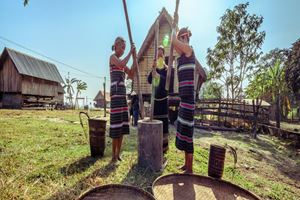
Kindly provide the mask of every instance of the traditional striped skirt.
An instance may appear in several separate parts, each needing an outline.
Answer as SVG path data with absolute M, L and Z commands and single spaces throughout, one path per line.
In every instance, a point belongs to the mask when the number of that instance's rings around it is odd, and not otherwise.
M 178 115 L 177 122 L 176 143 L 175 143 L 177 148 L 188 153 L 193 153 L 194 151 L 193 142 L 194 122 L 194 116 L 195 104 L 194 95 L 190 96 L 181 97 L 181 102 L 180 102 Z
M 127 103 L 126 96 L 122 95 L 115 95 L 111 96 L 111 103 L 110 122 L 110 137 L 113 138 L 118 138 L 125 134 L 129 134 L 129 124 L 128 107 Z
M 183 53 L 178 59 L 178 73 L 179 91 L 179 95 L 181 100 L 180 102 L 178 116 L 177 121 L 176 144 L 175 142 L 177 148 L 184 151 L 188 153 L 193 153 L 194 149 L 193 144 L 194 120 L 195 101 L 194 94 L 194 79 L 195 59 L 194 52 L 191 57 L 186 57 Z

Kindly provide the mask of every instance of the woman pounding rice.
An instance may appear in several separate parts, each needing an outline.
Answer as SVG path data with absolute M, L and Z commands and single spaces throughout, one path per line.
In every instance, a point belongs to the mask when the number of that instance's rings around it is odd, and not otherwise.
M 129 134 L 129 126 L 128 107 L 126 98 L 125 75 L 126 73 L 128 76 L 131 80 L 134 74 L 134 69 L 129 69 L 126 65 L 129 60 L 131 55 L 135 52 L 135 47 L 132 45 L 131 50 L 125 58 L 121 60 L 121 57 L 124 53 L 126 46 L 125 40 L 121 37 L 117 37 L 112 48 L 114 52 L 110 57 L 109 63 L 110 65 L 110 73 L 111 85 L 110 89 L 111 101 L 110 126 L 110 136 L 112 139 L 112 161 L 117 161 L 117 160 L 121 161 L 120 154 L 123 139 L 123 135 Z
M 176 144 L 177 149 L 181 150 L 185 152 L 185 163 L 180 169 L 184 171 L 184 173 L 193 173 L 193 157 L 194 147 L 193 143 L 194 121 L 195 100 L 194 85 L 195 55 L 192 48 L 189 44 L 189 41 L 192 34 L 188 28 L 181 28 L 176 36 L 173 30 L 172 41 L 175 49 L 180 56 L 177 61 L 178 80 L 179 88 L 179 92 L 180 102 L 178 115 L 177 122 L 176 141 L 175 146 Z

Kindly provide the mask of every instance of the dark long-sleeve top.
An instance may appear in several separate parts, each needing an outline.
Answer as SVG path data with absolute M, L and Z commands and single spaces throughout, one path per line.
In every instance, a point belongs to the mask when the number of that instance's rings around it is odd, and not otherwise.
M 155 94 L 155 98 L 157 99 L 161 99 L 166 97 L 167 95 L 167 90 L 166 92 L 165 88 L 167 73 L 167 69 L 165 68 L 163 69 L 156 69 L 156 70 L 160 77 L 159 85 L 156 87 Z M 148 83 L 151 84 L 152 84 L 152 71 L 151 71 L 148 76 Z

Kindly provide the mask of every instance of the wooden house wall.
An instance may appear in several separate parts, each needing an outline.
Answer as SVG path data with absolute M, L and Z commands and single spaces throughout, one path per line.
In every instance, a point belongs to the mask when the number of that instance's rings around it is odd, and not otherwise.
M 22 77 L 22 94 L 25 95 L 42 96 L 49 97 L 53 97 L 57 96 L 58 92 L 58 83 L 46 80 L 28 76 L 24 75 Z
M 151 94 L 151 86 L 152 85 L 148 84 L 147 78 L 152 69 L 153 62 L 154 56 L 154 36 L 153 36 L 150 43 L 142 56 L 139 60 L 139 67 L 141 91 L 144 94 Z M 160 21 L 159 32 L 159 40 L 160 44 L 157 45 L 161 45 L 162 42 L 165 35 L 168 35 L 170 39 L 171 31 L 171 27 L 167 21 L 163 20 Z M 175 93 L 178 92 L 178 88 L 176 87 L 178 84 L 177 74 L 176 63 L 176 58 L 175 60 L 174 58 L 175 62 L 174 66 L 176 71 L 175 70 L 174 90 Z M 133 90 L 137 92 L 137 85 L 136 76 L 134 79 L 133 86 Z M 168 56 L 169 54 L 170 49 L 170 45 L 167 46 L 169 47 L 165 47 L 165 56 Z M 175 52 L 174 55 L 176 56 Z
M 54 100 L 58 103 L 63 104 L 64 102 L 64 94 L 62 93 L 58 93 L 54 98 Z
M 21 77 L 12 61 L 8 56 L 2 67 L 0 65 L 0 92 L 13 93 L 17 93 L 21 92 Z

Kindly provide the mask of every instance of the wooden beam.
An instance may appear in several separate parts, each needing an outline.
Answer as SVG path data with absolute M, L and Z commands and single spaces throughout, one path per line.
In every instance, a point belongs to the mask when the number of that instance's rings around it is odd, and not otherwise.
M 173 66 L 173 59 L 174 61 L 173 53 L 174 45 L 173 47 L 172 37 L 174 33 L 173 33 L 175 30 L 176 26 L 178 22 L 174 22 L 176 23 L 173 23 L 172 31 L 171 35 L 170 39 L 171 37 L 170 51 L 168 63 L 168 67 L 166 81 L 165 89 L 168 91 L 169 91 L 170 85 L 171 74 Z M 178 15 L 179 0 L 176 0 L 176 6 L 174 14 L 174 19 L 176 15 Z
M 139 68 L 138 66 L 137 55 L 135 51 L 132 55 L 133 57 L 133 65 L 136 70 L 137 88 L 137 92 L 139 97 L 139 101 L 141 114 L 141 118 L 144 119 L 145 114 L 144 109 L 143 99 L 142 94 L 140 90 L 140 83 Z M 127 9 L 126 0 L 123 0 L 123 5 L 126 19 L 127 27 L 129 38 L 131 45 L 135 44 L 133 42 L 131 31 L 129 19 Z
M 151 111 L 150 118 L 151 122 L 153 120 L 154 112 L 154 108 L 155 94 L 156 96 L 155 91 L 156 87 L 154 83 L 155 81 L 154 82 L 155 70 L 157 69 L 153 69 L 152 72 L 152 86 L 151 103 Z M 156 20 L 155 27 L 155 31 L 154 48 L 154 52 L 155 52 L 154 54 L 156 62 L 157 62 L 158 58 L 158 48 L 159 32 L 159 20 Z

